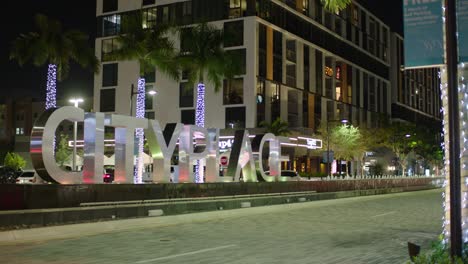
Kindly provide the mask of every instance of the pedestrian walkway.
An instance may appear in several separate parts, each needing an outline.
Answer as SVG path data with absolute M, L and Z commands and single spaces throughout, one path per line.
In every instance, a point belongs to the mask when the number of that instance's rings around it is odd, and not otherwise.
M 0 233 L 0 254 L 7 263 L 221 263 L 395 263 L 404 263 L 408 258 L 406 243 L 411 241 L 427 249 L 432 241 L 440 234 L 442 223 L 441 190 L 425 191 L 312 202 L 255 208 L 251 208 L 161 217 L 156 217 L 50 227 L 6 232 Z

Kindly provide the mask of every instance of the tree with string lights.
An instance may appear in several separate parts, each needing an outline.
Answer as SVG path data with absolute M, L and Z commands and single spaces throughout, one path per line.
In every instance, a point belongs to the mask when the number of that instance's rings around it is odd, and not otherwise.
M 205 127 L 205 79 L 213 84 L 215 92 L 218 92 L 222 84 L 223 79 L 231 80 L 235 75 L 241 74 L 243 65 L 239 56 L 226 52 L 223 48 L 224 40 L 226 36 L 224 31 L 206 23 L 202 23 L 191 27 L 183 28 L 180 30 L 181 52 L 178 61 L 183 69 L 187 71 L 190 87 L 198 81 L 197 90 L 197 97 L 195 121 L 195 125 Z M 196 182 L 203 182 L 203 173 L 199 169 L 199 160 L 196 166 Z
M 23 33 L 12 42 L 12 48 L 10 54 L 10 60 L 16 60 L 20 66 L 30 62 L 34 65 L 39 67 L 47 63 L 48 65 L 46 96 L 46 109 L 56 107 L 56 92 L 57 80 L 60 81 L 66 78 L 69 72 L 70 66 L 70 62 L 73 61 L 85 68 L 91 68 L 96 74 L 99 70 L 99 63 L 92 48 L 88 44 L 88 35 L 77 30 L 64 30 L 62 24 L 58 21 L 47 17 L 38 13 L 35 17 L 35 25 L 39 31 L 33 32 Z

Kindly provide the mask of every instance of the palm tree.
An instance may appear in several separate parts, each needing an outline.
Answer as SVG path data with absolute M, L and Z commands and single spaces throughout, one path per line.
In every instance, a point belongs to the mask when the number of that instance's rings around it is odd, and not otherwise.
M 17 61 L 20 66 L 31 61 L 36 66 L 41 66 L 48 62 L 47 86 L 46 95 L 46 109 L 56 107 L 56 82 L 65 79 L 69 73 L 70 61 L 74 61 L 83 67 L 88 67 L 93 69 L 96 74 L 99 70 L 99 64 L 98 60 L 94 54 L 94 50 L 88 46 L 88 36 L 80 31 L 74 30 L 70 30 L 64 31 L 60 22 L 56 20 L 50 19 L 40 13 L 35 16 L 35 24 L 38 30 L 37 32 L 30 32 L 22 34 L 12 42 L 12 48 L 10 54 L 10 59 Z
M 136 118 L 144 118 L 145 112 L 145 92 L 146 81 L 144 77 L 145 73 L 155 70 L 155 67 L 175 80 L 179 80 L 179 70 L 174 60 L 175 52 L 173 43 L 168 36 L 170 25 L 159 24 L 150 28 L 143 28 L 143 15 L 141 11 L 124 17 L 122 27 L 123 33 L 117 36 L 117 41 L 119 45 L 119 49 L 113 52 L 110 57 L 116 60 L 138 60 L 140 68 L 137 91 Z M 142 179 L 143 162 L 142 156 L 144 145 L 144 134 L 143 129 L 136 129 L 136 136 L 138 140 L 139 154 L 135 168 L 135 183 L 141 183 Z
M 278 118 L 271 123 L 264 121 L 262 121 L 259 125 L 259 126 L 265 128 L 267 133 L 271 133 L 277 136 L 286 136 L 290 134 L 289 126 L 288 122 L 284 121 L 283 121 L 279 118 Z
M 325 9 L 331 12 L 338 12 L 341 10 L 345 9 L 352 1 L 353 0 L 322 0 L 323 6 L 324 4 Z
M 201 23 L 192 27 L 184 28 L 180 31 L 181 47 L 181 53 L 178 59 L 181 65 L 188 73 L 188 78 L 190 85 L 198 81 L 197 90 L 197 99 L 195 121 L 195 125 L 202 127 L 205 125 L 205 75 L 208 81 L 214 85 L 215 92 L 219 92 L 223 79 L 231 79 L 236 75 L 240 74 L 242 70 L 242 64 L 239 57 L 234 56 L 224 51 L 223 47 L 224 35 L 223 31 L 205 23 Z M 197 163 L 196 170 L 196 182 L 203 182 L 203 173 L 198 170 L 199 166 Z

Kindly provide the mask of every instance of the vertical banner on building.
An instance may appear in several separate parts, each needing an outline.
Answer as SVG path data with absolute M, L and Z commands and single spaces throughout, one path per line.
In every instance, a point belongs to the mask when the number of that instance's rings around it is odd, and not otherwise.
M 414 0 L 403 0 L 404 24 L 404 42 L 405 68 L 416 68 L 440 66 L 444 63 L 443 34 L 443 23 L 442 16 L 443 12 L 442 5 L 442 0 L 428 0 L 424 1 Z
M 458 32 L 458 40 L 459 54 L 460 62 L 468 62 L 468 0 L 458 0 L 457 12 L 458 24 L 457 22 Z

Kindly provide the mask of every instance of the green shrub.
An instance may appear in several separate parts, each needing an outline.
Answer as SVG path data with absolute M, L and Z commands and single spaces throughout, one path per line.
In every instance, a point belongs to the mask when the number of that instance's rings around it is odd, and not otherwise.
M 15 153 L 12 153 L 8 152 L 5 157 L 4 162 L 4 167 L 11 169 L 14 171 L 19 171 L 26 166 L 26 161 L 19 155 Z
M 421 254 L 414 258 L 413 258 L 412 262 L 410 261 L 406 262 L 409 264 L 412 263 L 417 264 L 459 264 L 468 263 L 468 255 L 467 257 L 468 249 L 468 244 L 464 245 L 463 255 L 462 258 L 456 258 L 452 260 L 450 256 L 449 249 L 447 245 L 442 242 L 442 235 L 438 241 L 432 243 L 432 247 L 430 251 L 425 254 Z

